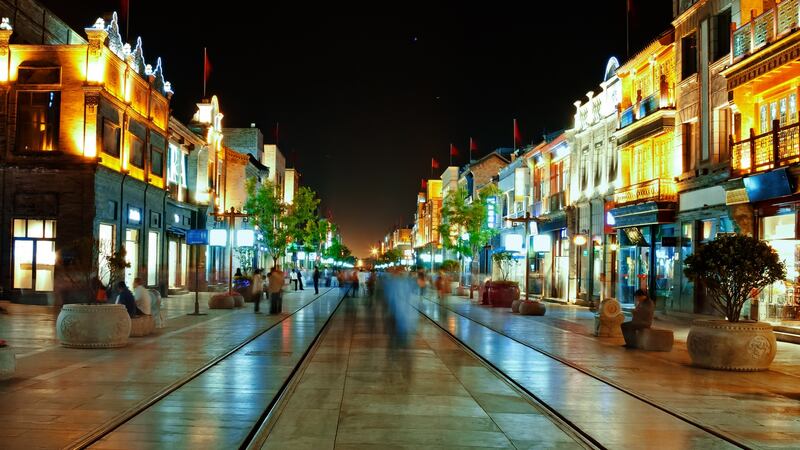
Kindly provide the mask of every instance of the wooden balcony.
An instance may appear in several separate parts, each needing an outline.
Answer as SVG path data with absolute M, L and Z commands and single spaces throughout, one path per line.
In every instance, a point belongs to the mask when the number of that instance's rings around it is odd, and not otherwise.
M 764 11 L 761 15 L 751 17 L 749 22 L 731 32 L 731 63 L 735 63 L 745 57 L 758 51 L 773 42 L 790 33 L 798 27 L 798 15 L 800 11 L 800 3 L 796 0 L 784 0 L 774 8 Z
M 676 186 L 674 181 L 665 179 L 655 179 L 618 189 L 614 196 L 616 205 L 618 206 L 649 201 L 669 202 L 673 202 L 677 201 Z
M 751 129 L 749 138 L 738 142 L 733 141 L 730 137 L 731 155 L 731 177 L 738 177 L 800 162 L 800 123 L 794 123 L 780 127 L 779 121 L 775 120 L 771 131 L 758 135 Z

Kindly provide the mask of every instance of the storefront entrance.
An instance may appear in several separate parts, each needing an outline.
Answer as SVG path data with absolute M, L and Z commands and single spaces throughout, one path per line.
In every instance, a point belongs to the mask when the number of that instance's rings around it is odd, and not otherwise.
M 619 280 L 617 298 L 622 304 L 634 304 L 634 293 L 639 289 L 647 290 L 660 308 L 665 302 L 671 295 L 673 289 L 675 261 L 677 240 L 675 236 L 675 226 L 671 224 L 623 228 L 619 230 Z

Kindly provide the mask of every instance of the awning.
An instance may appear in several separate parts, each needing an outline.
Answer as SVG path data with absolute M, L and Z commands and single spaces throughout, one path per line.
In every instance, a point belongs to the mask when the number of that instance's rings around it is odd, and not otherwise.
M 540 234 L 568 227 L 566 217 L 562 217 L 550 221 L 542 222 L 537 224 L 538 228 L 538 233 Z

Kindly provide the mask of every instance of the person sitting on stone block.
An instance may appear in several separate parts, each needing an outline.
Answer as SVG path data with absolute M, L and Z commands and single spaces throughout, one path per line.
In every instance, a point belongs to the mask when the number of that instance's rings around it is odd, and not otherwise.
M 626 347 L 631 348 L 636 348 L 636 331 L 651 327 L 653 321 L 655 306 L 654 302 L 650 298 L 646 291 L 639 289 L 634 294 L 636 305 L 632 313 L 633 317 L 631 321 L 623 323 L 621 327 Z

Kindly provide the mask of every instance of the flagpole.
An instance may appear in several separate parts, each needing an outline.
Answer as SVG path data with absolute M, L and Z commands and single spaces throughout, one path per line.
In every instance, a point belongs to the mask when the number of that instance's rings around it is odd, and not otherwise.
M 468 163 L 471 164 L 472 160 L 472 136 L 471 138 L 470 136 L 468 146 L 469 144 L 469 159 Z
M 207 47 L 204 47 L 204 51 L 203 70 L 203 98 L 207 97 L 206 96 L 206 89 L 207 79 L 206 81 L 207 73 Z
M 449 166 L 452 166 L 453 150 L 453 145 L 451 142 L 449 152 Z

